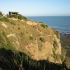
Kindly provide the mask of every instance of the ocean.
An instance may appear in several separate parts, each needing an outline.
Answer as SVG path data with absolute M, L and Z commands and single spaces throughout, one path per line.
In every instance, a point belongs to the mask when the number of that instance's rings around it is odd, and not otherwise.
M 38 22 L 42 22 L 47 25 L 51 27 L 52 28 L 56 29 L 61 33 L 66 33 L 70 34 L 70 16 L 31 16 L 27 17 L 28 19 L 33 20 Z

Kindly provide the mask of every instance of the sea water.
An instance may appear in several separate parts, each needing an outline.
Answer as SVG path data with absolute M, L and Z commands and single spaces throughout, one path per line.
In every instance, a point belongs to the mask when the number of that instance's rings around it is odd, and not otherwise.
M 38 22 L 42 22 L 47 25 L 51 27 L 51 28 L 55 28 L 56 29 L 60 32 L 63 33 L 61 32 L 65 33 L 69 33 L 70 35 L 70 16 L 28 16 L 27 18 L 31 20 L 37 21 Z

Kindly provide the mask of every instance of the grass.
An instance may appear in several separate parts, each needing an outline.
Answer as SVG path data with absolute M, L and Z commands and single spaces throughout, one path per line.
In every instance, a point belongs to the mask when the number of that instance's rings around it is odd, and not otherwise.
M 2 32 L 2 34 L 0 36 L 0 48 L 11 49 L 15 50 L 15 49 L 10 42 L 5 33 L 6 32 Z
M 5 22 L 10 22 L 10 20 L 6 17 L 2 17 L 1 19 L 0 17 L 0 21 Z
M 58 47 L 58 44 L 56 40 L 54 40 L 53 45 L 55 49 Z
M 38 46 L 38 50 L 41 51 L 41 46 Z
M 24 34 L 22 31 L 20 34 L 21 37 L 25 35 Z
M 10 25 L 15 25 L 17 24 L 13 22 L 9 22 L 12 24 Z

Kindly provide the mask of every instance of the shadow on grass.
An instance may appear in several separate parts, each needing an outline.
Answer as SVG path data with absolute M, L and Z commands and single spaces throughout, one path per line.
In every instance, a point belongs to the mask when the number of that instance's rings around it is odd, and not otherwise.
M 19 60 L 18 55 L 19 54 L 15 54 L 13 51 L 4 49 L 3 47 L 1 50 L 0 48 L 0 67 L 4 70 L 18 70 L 18 66 L 16 65 L 20 62 L 16 62 Z M 18 58 L 18 59 L 17 60 L 17 58 Z
M 65 64 L 58 64 L 52 63 L 47 60 L 43 60 L 37 61 L 32 59 L 28 56 L 25 54 L 21 52 L 16 52 L 11 50 L 7 50 L 3 48 L 1 49 L 0 50 L 0 69 L 3 70 L 68 70 Z

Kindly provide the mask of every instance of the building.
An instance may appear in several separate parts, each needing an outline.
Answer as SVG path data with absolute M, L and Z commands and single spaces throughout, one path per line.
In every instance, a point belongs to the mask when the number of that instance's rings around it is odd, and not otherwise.
M 9 15 L 18 15 L 18 12 L 9 12 Z

